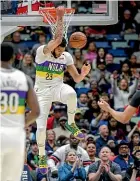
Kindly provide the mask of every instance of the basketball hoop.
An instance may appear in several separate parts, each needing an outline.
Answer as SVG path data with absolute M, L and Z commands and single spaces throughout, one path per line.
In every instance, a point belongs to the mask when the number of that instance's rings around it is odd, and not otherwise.
M 54 37 L 56 31 L 57 25 L 57 23 L 56 8 L 54 7 L 50 8 L 41 8 L 39 11 L 39 13 L 43 16 L 43 20 L 44 22 L 49 24 L 51 28 L 53 36 Z M 64 21 L 64 33 L 63 37 L 67 40 L 67 31 L 72 17 L 75 11 L 75 9 L 69 8 L 65 8 Z

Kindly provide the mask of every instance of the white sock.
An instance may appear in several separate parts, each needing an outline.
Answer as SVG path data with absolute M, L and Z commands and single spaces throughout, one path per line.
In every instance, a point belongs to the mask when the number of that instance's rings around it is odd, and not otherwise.
M 68 112 L 68 123 L 69 125 L 73 123 L 75 123 L 74 116 L 75 118 L 75 111 L 72 113 Z
M 47 155 L 45 153 L 45 144 L 44 146 L 42 145 L 43 146 L 38 146 L 39 150 L 39 156 Z
M 38 129 L 37 128 L 36 137 L 39 150 L 39 156 L 47 155 L 45 153 L 45 147 L 46 133 L 46 129 L 42 128 Z

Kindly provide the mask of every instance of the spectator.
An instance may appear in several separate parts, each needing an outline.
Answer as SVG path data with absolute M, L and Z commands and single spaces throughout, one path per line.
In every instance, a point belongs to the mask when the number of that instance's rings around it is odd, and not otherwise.
M 85 93 L 81 93 L 78 101 L 78 108 L 82 111 L 83 115 L 85 111 L 88 110 L 88 101 L 87 94 Z
M 111 73 L 113 73 L 115 70 L 119 70 L 120 66 L 119 64 L 115 63 L 114 62 L 114 58 L 112 54 L 108 53 L 109 54 L 106 54 L 105 58 L 106 66 L 106 70 Z
M 124 13 L 123 21 L 122 19 L 119 24 L 120 24 L 120 29 L 121 35 L 135 33 L 137 32 L 137 25 L 136 21 L 132 19 L 131 12 L 129 10 L 125 10 Z
M 122 179 L 120 166 L 117 164 L 109 160 L 109 159 L 111 152 L 109 148 L 107 147 L 103 147 L 100 151 L 99 158 L 102 160 L 97 161 L 94 163 L 90 165 L 88 175 L 89 181 L 96 181 L 94 180 L 101 181 L 116 181 L 114 180 L 121 181 Z
M 134 66 L 132 67 L 136 66 L 137 61 L 137 57 L 133 54 L 132 54 L 129 60 L 130 64 L 130 67 Z
M 110 134 L 114 139 L 114 140 L 118 141 L 124 139 L 125 139 L 126 127 L 126 126 L 118 122 L 112 117 L 109 121 L 108 124 L 108 126 Z
M 104 48 L 99 48 L 98 52 L 97 59 L 96 63 L 98 64 L 98 61 L 105 60 L 105 53 L 106 55 Z
M 110 148 L 111 152 L 111 156 L 115 156 L 116 154 L 116 147 L 114 139 L 111 140 L 111 139 L 107 142 L 107 146 Z
M 130 66 L 129 62 L 127 60 L 123 62 L 120 62 L 121 68 L 121 72 L 119 78 L 122 79 L 126 79 L 129 83 L 131 78 Z
M 99 95 L 101 92 L 101 90 L 99 89 L 97 81 L 93 80 L 91 80 L 90 83 L 90 88 L 92 91 L 92 96 L 95 96 L 94 97 L 94 98 L 92 97 L 91 101 L 92 100 L 95 98 L 95 99 L 98 99 Z
M 102 147 L 107 145 L 108 141 L 112 138 L 109 136 L 109 131 L 107 126 L 105 125 L 101 125 L 99 128 L 100 137 L 98 139 L 97 137 L 96 143 L 97 155 L 98 155 Z
M 95 142 L 88 142 L 87 145 L 86 150 L 92 163 L 93 163 L 99 160 L 100 159 L 95 156 L 96 154 L 96 147 Z
M 84 129 L 88 129 L 89 127 L 89 123 L 87 119 L 83 119 L 83 115 L 82 110 L 81 111 L 78 107 L 75 113 L 75 122 L 77 126 L 81 129 L 83 128 Z
M 92 120 L 91 125 L 92 128 L 96 130 L 96 129 L 102 125 L 108 125 L 108 122 L 110 117 L 109 113 L 101 110 L 101 112 L 96 118 Z
M 80 49 L 76 49 L 74 53 L 74 60 L 76 68 L 80 71 L 82 67 L 83 63 L 83 59 L 81 50 Z
M 59 123 L 59 127 L 57 127 L 53 129 L 55 133 L 56 137 L 56 141 L 60 135 L 61 137 L 62 135 L 67 137 L 68 139 L 70 135 L 70 132 L 65 128 L 65 124 L 67 121 L 67 117 L 63 116 L 61 118 L 60 116 Z
M 94 42 L 90 42 L 88 46 L 88 48 L 87 52 L 84 57 L 84 60 L 88 60 L 90 63 L 94 62 L 97 56 L 97 51 L 96 44 Z
M 86 177 L 86 172 L 84 168 L 83 166 L 82 168 L 82 163 L 81 161 L 76 154 L 76 152 L 72 150 L 69 150 L 66 154 L 66 159 L 65 163 L 61 166 L 60 166 L 58 170 L 59 180 L 62 181 L 67 181 L 65 180 L 73 181 L 78 179 L 80 181 L 85 181 Z
M 52 116 L 48 118 L 47 123 L 47 129 L 50 130 L 48 129 L 53 129 L 59 126 L 59 120 L 62 115 L 63 111 L 61 106 L 59 105 L 55 105 L 53 109 L 53 115 L 50 115 Z
M 73 149 L 75 150 L 79 158 L 81 158 L 83 165 L 84 166 L 86 166 L 90 164 L 91 163 L 89 159 L 89 157 L 87 153 L 82 147 L 78 146 L 79 142 L 79 140 L 77 140 L 71 133 L 70 138 L 70 144 L 65 145 L 57 149 L 54 153 L 50 158 L 48 161 L 48 164 L 51 169 L 51 170 L 53 177 L 56 177 L 58 172 L 57 173 L 57 169 L 55 165 L 56 164 L 58 163 L 62 165 L 64 163 L 65 159 L 66 159 L 65 154 L 68 150 Z
M 119 83 L 119 88 L 117 85 L 117 81 L 115 76 L 111 78 L 112 85 L 112 89 L 114 97 L 114 108 L 117 110 L 124 110 L 124 107 L 128 105 L 129 104 L 128 99 L 129 96 L 134 94 L 135 91 L 137 87 L 138 83 L 138 79 L 136 76 L 134 82 L 129 88 L 128 81 L 125 79 L 121 79 Z
M 128 137 L 132 136 L 131 137 L 132 141 L 131 139 L 129 146 L 131 154 L 134 150 L 138 149 L 136 148 L 140 146 L 140 132 L 135 130 L 137 129 L 137 124 L 129 134 Z M 134 133 L 133 131 L 134 129 Z M 132 135 L 131 133 L 132 131 Z
M 13 33 L 12 36 L 12 42 L 14 49 L 16 57 L 16 59 L 14 63 L 15 63 L 15 67 L 17 67 L 20 61 L 21 60 L 22 60 L 24 55 L 28 52 L 29 52 L 29 50 L 25 43 L 21 41 L 21 36 L 20 32 L 17 31 Z
M 27 75 L 31 77 L 34 82 L 35 78 L 35 75 L 36 71 L 35 64 L 34 64 L 32 55 L 28 53 L 27 52 L 24 56 L 23 60 L 21 61 L 20 62 L 18 68 L 18 69 L 22 71 Z
M 107 102 L 108 103 L 110 103 L 109 95 L 106 93 L 102 93 L 100 98 Z
M 110 81 L 110 74 L 106 69 L 106 65 L 105 60 L 101 59 L 97 61 L 97 69 L 91 73 L 91 78 L 89 79 L 93 80 L 94 78 L 95 82 L 96 80 L 99 87 L 100 85 L 100 89 L 103 90 L 104 90 L 104 92 L 108 91 L 108 89 L 110 86 L 109 87 Z
M 35 134 L 31 132 L 32 128 L 32 126 L 30 126 L 25 129 L 26 131 L 26 139 L 31 141 L 35 141 L 36 139 Z
M 38 169 L 38 160 L 39 162 L 38 155 L 38 147 L 36 141 L 35 141 L 31 143 L 31 152 L 29 152 L 29 154 L 27 156 L 27 162 L 32 169 L 35 170 L 37 167 Z
M 126 171 L 131 165 L 132 167 L 133 162 L 133 158 L 129 155 L 129 143 L 123 140 L 122 140 L 118 146 L 118 150 L 119 154 L 114 160 L 114 162 L 120 165 L 121 169 L 121 170 L 123 177 L 124 178 Z
M 140 146 L 138 149 L 133 152 L 134 162 L 134 164 L 130 167 L 127 169 L 125 177 L 123 180 L 124 181 L 136 181 L 134 180 L 139 181 L 140 179 L 140 168 L 139 170 L 140 164 L 139 162 L 140 158 Z
M 36 50 L 37 50 L 39 46 L 47 44 L 46 43 L 46 35 L 44 33 L 40 33 L 42 34 L 39 34 L 39 43 L 35 44 L 32 49 L 31 52 L 34 58 L 36 55 Z
M 53 152 L 57 149 L 56 144 L 56 139 L 55 132 L 52 130 L 48 130 L 46 136 L 46 141 L 45 150 L 47 151 L 47 155 L 49 156 L 53 154 Z
M 90 101 L 88 105 L 89 105 L 88 108 L 89 106 L 89 110 L 86 111 L 84 115 L 84 118 L 89 120 L 88 121 L 90 124 L 93 118 L 94 120 L 98 115 L 100 113 L 100 109 L 98 105 L 96 100 L 91 100 L 93 101 Z

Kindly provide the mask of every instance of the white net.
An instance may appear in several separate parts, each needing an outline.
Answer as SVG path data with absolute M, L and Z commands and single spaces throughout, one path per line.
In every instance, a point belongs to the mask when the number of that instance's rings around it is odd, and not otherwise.
M 52 14 L 49 7 L 49 9 L 45 8 L 45 12 L 42 8 L 41 13 L 42 15 L 49 24 L 50 25 L 53 37 L 55 36 L 57 26 L 57 22 L 54 16 L 53 17 L 53 12 Z M 66 40 L 68 43 L 67 34 L 68 28 L 69 26 L 74 13 L 74 9 L 69 9 L 69 11 L 65 10 L 64 19 L 64 26 L 63 24 L 64 28 L 64 31 L 63 36 Z M 53 7 L 52 9 L 54 9 Z

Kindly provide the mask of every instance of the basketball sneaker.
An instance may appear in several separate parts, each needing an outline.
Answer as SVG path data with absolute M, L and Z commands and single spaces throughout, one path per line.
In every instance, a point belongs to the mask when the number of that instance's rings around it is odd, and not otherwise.
M 68 124 L 68 122 L 66 122 L 65 126 L 67 130 L 69 130 L 74 136 L 75 137 L 80 140 L 82 140 L 86 137 L 85 136 L 79 129 L 75 123 Z
M 38 171 L 42 174 L 47 174 L 48 171 L 47 158 L 44 154 L 43 156 L 39 156 L 39 166 Z

